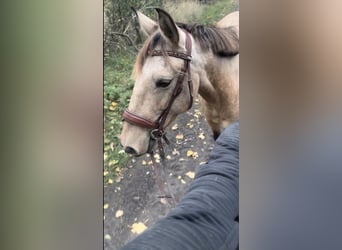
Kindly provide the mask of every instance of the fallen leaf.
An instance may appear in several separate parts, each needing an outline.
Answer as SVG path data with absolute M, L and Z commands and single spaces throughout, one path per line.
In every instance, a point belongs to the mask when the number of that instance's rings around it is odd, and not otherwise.
M 107 234 L 103 237 L 107 240 L 111 240 L 111 236 L 108 234 Z
M 117 103 L 116 102 L 112 102 L 111 105 L 114 109 L 117 105 Z
M 174 124 L 171 129 L 174 130 L 178 129 L 178 124 Z
M 190 171 L 185 174 L 185 175 L 189 177 L 190 179 L 194 179 L 195 173 L 192 171 Z
M 184 135 L 180 133 L 181 134 L 177 134 L 176 139 L 181 140 L 185 139 L 184 138 Z
M 205 139 L 205 137 L 204 133 L 200 133 L 200 135 L 198 137 L 203 140 Z
M 104 204 L 104 209 L 108 209 L 109 208 L 109 204 Z
M 142 160 L 142 165 L 146 165 L 148 163 L 144 160 Z
M 194 152 L 195 151 L 189 150 L 187 152 L 187 157 L 189 157 L 193 156 Z
M 194 125 L 191 123 L 187 123 L 186 125 L 188 126 L 186 127 L 193 128 Z
M 171 160 L 171 156 L 169 154 L 168 156 L 167 154 L 166 159 Z
M 111 184 L 113 183 L 113 180 L 112 179 L 108 179 L 108 183 Z
M 121 215 L 122 217 L 124 213 L 123 210 L 117 210 L 115 216 L 117 218 L 121 217 Z
M 103 174 L 104 176 L 108 175 L 109 172 L 108 171 L 104 171 Z
M 179 155 L 180 153 L 175 147 L 172 153 L 174 155 Z
M 164 205 L 168 204 L 167 200 L 165 199 L 167 198 L 160 198 L 160 203 Z
M 109 162 L 109 166 L 116 165 L 118 162 L 118 160 L 113 160 Z
M 181 183 L 184 184 L 186 184 L 186 182 L 182 179 L 181 178 Z
M 147 228 L 144 223 L 140 222 L 136 223 L 133 223 L 131 227 L 132 227 L 131 232 L 137 234 L 139 234 L 145 231 Z

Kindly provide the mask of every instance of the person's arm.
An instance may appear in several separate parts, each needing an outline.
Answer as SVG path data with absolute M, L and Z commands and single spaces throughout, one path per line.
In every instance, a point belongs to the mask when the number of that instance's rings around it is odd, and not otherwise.
M 122 248 L 122 250 L 142 249 L 161 250 L 182 250 L 187 249 L 191 250 L 200 249 L 206 250 L 233 249 L 238 249 L 238 218 L 239 210 L 238 206 L 239 202 L 238 196 L 239 192 L 238 188 L 239 170 L 239 123 L 235 122 L 224 131 L 217 140 L 214 148 L 209 157 L 208 163 L 200 167 L 194 179 L 185 195 L 178 205 L 164 218 L 159 221 L 152 227 L 137 237 Z

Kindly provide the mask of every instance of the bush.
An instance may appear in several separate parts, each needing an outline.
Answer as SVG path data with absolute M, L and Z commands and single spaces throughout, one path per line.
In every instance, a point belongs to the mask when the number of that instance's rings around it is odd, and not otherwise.
M 202 14 L 204 6 L 199 3 L 199 1 L 190 0 L 188 1 L 167 1 L 164 5 L 165 10 L 171 15 L 176 22 L 190 23 L 193 22 L 200 22 L 200 18 Z

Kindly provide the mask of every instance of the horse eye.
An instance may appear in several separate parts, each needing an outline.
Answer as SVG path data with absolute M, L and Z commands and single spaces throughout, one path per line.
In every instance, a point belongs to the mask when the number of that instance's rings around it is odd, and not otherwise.
M 164 88 L 170 85 L 170 84 L 172 80 L 165 79 L 161 79 L 156 82 L 156 87 L 159 88 Z

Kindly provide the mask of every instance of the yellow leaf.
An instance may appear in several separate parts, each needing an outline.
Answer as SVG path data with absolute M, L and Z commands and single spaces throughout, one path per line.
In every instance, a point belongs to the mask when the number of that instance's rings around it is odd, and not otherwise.
M 185 175 L 189 177 L 190 179 L 194 179 L 195 173 L 191 171 L 190 171 L 185 174 Z
M 117 103 L 116 102 L 112 102 L 111 105 L 114 109 L 117 105 Z
M 108 234 L 107 234 L 103 237 L 107 240 L 111 240 L 111 236 Z
M 186 184 L 186 182 L 182 179 L 181 178 L 181 183 L 184 184 Z
M 104 209 L 108 209 L 109 208 L 109 204 L 104 204 Z
M 193 128 L 194 125 L 191 123 L 187 123 L 186 125 L 188 126 L 186 127 Z
M 181 140 L 185 139 L 184 138 L 184 135 L 180 133 L 181 134 L 177 134 L 176 139 Z
M 109 162 L 109 166 L 116 165 L 118 162 L 118 160 L 113 160 Z
M 187 153 L 187 157 L 191 157 L 194 153 L 192 150 L 188 150 Z
M 123 210 L 117 210 L 115 216 L 117 218 L 121 217 L 121 215 L 122 217 L 124 213 Z
M 171 129 L 174 130 L 178 129 L 178 124 L 174 124 L 176 125 L 173 125 Z
M 136 223 L 133 223 L 131 227 L 132 227 L 131 232 L 137 234 L 139 234 L 145 231 L 147 228 L 144 223 L 140 222 Z
M 205 136 L 203 132 L 201 133 L 200 134 L 198 137 L 203 140 L 204 138 L 205 140 Z
M 144 160 L 142 160 L 142 165 L 146 165 L 148 163 Z
M 111 184 L 113 183 L 113 180 L 112 179 L 108 179 L 108 183 Z
M 108 171 L 104 171 L 103 174 L 104 176 L 108 175 L 109 172 Z

